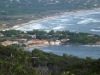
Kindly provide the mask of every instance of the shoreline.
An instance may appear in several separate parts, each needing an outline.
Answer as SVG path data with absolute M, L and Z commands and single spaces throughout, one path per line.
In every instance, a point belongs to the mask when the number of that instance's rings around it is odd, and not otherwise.
M 69 12 L 61 12 L 61 13 L 49 16 L 37 19 L 38 20 L 32 20 L 26 23 L 19 24 L 14 26 L 8 29 L 14 30 L 18 30 L 17 29 L 22 27 L 25 26 L 36 23 L 41 22 L 43 21 L 52 19 L 61 17 L 62 16 L 67 15 L 80 13 L 88 11 L 95 10 L 99 9 L 100 11 L 100 8 L 93 8 L 95 9 L 85 10 L 87 9 L 81 10 L 76 10 Z
M 53 16 L 42 18 L 36 20 L 32 20 L 26 23 L 16 25 L 9 29 L 14 29 L 15 30 L 24 26 L 25 26 L 36 23 L 41 22 L 47 20 L 53 19 L 54 18 L 58 18 L 60 16 L 55 15 L 57 16 Z
M 27 50 L 37 48 L 42 47 L 55 46 L 62 46 L 60 45 L 67 46 L 82 46 L 95 47 L 100 47 L 100 44 L 65 44 L 53 45 L 49 45 L 41 44 L 39 45 L 35 45 L 27 47 L 24 47 L 24 50 Z
M 35 45 L 27 47 L 24 47 L 24 50 L 27 50 L 36 48 L 41 47 L 46 47 L 51 45 L 39 44 L 41 45 Z
M 36 23 L 48 20 L 58 18 L 65 15 L 75 14 L 80 13 L 85 11 L 89 11 L 87 10 L 79 10 L 77 11 L 66 12 L 62 12 L 58 14 L 52 15 L 54 16 L 49 16 L 41 18 L 36 20 L 32 20 L 26 23 L 19 24 L 12 27 L 13 28 L 10 28 L 15 30 L 24 26 L 25 26 Z

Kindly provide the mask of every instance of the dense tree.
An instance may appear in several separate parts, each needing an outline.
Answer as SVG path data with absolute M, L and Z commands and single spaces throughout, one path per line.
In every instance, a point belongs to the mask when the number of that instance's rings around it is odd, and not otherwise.
M 3 47 L 5 46 L 0 45 L 0 75 L 46 75 L 44 74 L 49 75 L 99 75 L 100 73 L 100 59 L 93 59 L 88 57 L 85 59 L 79 58 L 75 56 L 64 54 L 62 55 L 64 56 L 59 56 L 52 53 L 46 53 L 38 49 L 34 49 L 32 52 L 32 53 L 25 51 L 22 50 L 22 49 L 14 47 L 15 46 L 9 46 Z M 34 66 L 33 68 L 31 64 L 32 62 L 32 57 L 36 58 L 34 60 Z
M 54 33 L 54 30 L 51 30 L 51 32 L 50 30 L 48 34 L 50 35 L 54 35 L 55 31 Z
M 23 38 L 29 40 L 34 39 L 29 35 L 36 35 L 36 39 L 40 39 L 51 40 L 58 40 L 65 39 L 68 41 L 62 42 L 66 44 L 68 44 L 66 43 L 73 44 L 94 44 L 99 41 L 100 41 L 100 36 L 98 35 L 91 34 L 87 33 L 79 33 L 67 31 L 56 31 L 52 30 L 48 32 L 42 30 L 38 30 L 28 31 L 26 35 L 26 33 L 22 33 L 21 31 L 11 30 L 7 31 L 0 31 L 0 34 L 1 32 L 4 36 L 4 38 L 1 38 L 0 41 L 3 41 L 8 39 L 12 41 L 17 38 Z M 68 38 L 69 40 L 67 40 Z

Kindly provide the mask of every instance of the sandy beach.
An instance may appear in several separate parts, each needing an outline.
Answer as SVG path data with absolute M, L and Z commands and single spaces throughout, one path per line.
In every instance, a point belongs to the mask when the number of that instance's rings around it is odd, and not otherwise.
M 56 15 L 57 16 L 53 16 L 41 18 L 37 20 L 32 20 L 26 23 L 16 25 L 11 28 L 12 29 L 17 29 L 24 26 L 35 23 L 47 20 L 55 18 L 56 18 L 60 17 Z
M 26 23 L 16 25 L 10 28 L 10 29 L 14 29 L 14 30 L 27 25 L 36 23 L 41 22 L 47 20 L 49 20 L 55 18 L 59 18 L 61 16 L 73 14 L 81 13 L 87 11 L 96 10 L 96 9 L 99 10 L 100 10 L 100 8 L 95 8 L 95 9 L 85 10 L 87 9 L 81 10 L 77 10 L 69 12 L 62 12 L 54 15 L 48 16 L 41 18 L 40 18 L 36 20 L 32 20 Z
M 60 16 L 73 14 L 80 13 L 85 11 L 87 10 L 77 10 L 79 11 L 66 12 L 62 12 L 58 14 L 52 15 L 54 16 L 49 16 L 41 18 L 37 20 L 32 20 L 26 23 L 16 25 L 9 29 L 14 29 L 14 30 L 27 25 L 36 23 L 41 22 L 47 20 L 54 19 L 55 18 L 59 18 Z
M 24 47 L 24 50 L 34 49 L 35 48 L 42 47 L 51 46 L 48 44 L 40 44 L 36 45 L 33 45 L 28 47 Z

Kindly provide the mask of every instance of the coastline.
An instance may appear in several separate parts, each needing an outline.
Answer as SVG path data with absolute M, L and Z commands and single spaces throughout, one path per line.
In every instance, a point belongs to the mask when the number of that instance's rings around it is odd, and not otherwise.
M 67 15 L 80 13 L 88 10 L 77 10 L 79 11 L 66 12 L 62 12 L 58 14 L 52 15 L 54 16 L 49 16 L 41 18 L 36 20 L 32 20 L 26 23 L 16 25 L 11 28 L 9 28 L 15 30 L 24 26 L 25 26 L 36 23 L 41 22 L 43 21 L 52 19 L 61 17 L 62 16 Z
M 32 20 L 26 23 L 19 24 L 12 27 L 9 29 L 15 30 L 24 26 L 25 26 L 36 23 L 41 22 L 46 20 L 55 19 L 53 18 L 58 18 L 65 15 L 75 14 L 84 12 L 98 9 L 100 10 L 100 8 L 94 8 L 96 9 L 85 10 L 87 9 L 81 10 L 77 10 L 69 12 L 61 12 L 61 13 L 49 16 L 37 19 L 38 20 Z
M 100 44 L 64 44 L 54 45 L 44 44 L 40 44 L 38 45 L 33 45 L 28 47 L 24 47 L 24 50 L 28 51 L 26 50 L 37 48 L 42 47 L 55 46 L 59 46 L 63 45 L 70 46 L 82 46 L 95 47 L 100 47 Z
M 38 45 L 33 45 L 28 47 L 24 47 L 24 50 L 28 50 L 32 48 L 32 49 L 40 47 L 43 47 L 52 46 L 48 44 L 40 44 Z
M 35 20 L 32 20 L 26 23 L 16 25 L 9 29 L 14 29 L 15 30 L 19 28 L 27 25 L 36 23 L 40 22 L 51 19 L 60 17 L 56 15 L 54 16 L 46 17 Z

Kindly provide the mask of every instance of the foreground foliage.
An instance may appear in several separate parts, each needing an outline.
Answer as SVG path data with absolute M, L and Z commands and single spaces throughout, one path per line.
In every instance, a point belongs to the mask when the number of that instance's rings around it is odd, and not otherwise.
M 79 58 L 75 56 L 64 54 L 62 55 L 64 56 L 59 56 L 52 53 L 46 53 L 37 49 L 34 49 L 32 52 L 32 53 L 25 51 L 21 50 L 23 49 L 16 48 L 13 46 L 9 46 L 3 47 L 5 46 L 0 45 L 0 75 L 99 75 L 100 73 L 100 59 L 92 59 L 88 57 L 85 59 Z M 36 57 L 40 57 L 37 59 L 33 59 L 35 60 L 34 65 L 34 67 L 32 67 L 32 63 L 31 59 L 33 54 L 35 58 Z
M 14 47 L 10 46 L 5 47 L 1 45 L 0 46 L 0 75 L 39 75 L 39 73 L 33 68 L 32 68 L 30 64 L 31 64 L 30 61 L 30 55 L 31 53 L 23 51 L 21 50 L 23 49 L 18 49 Z

